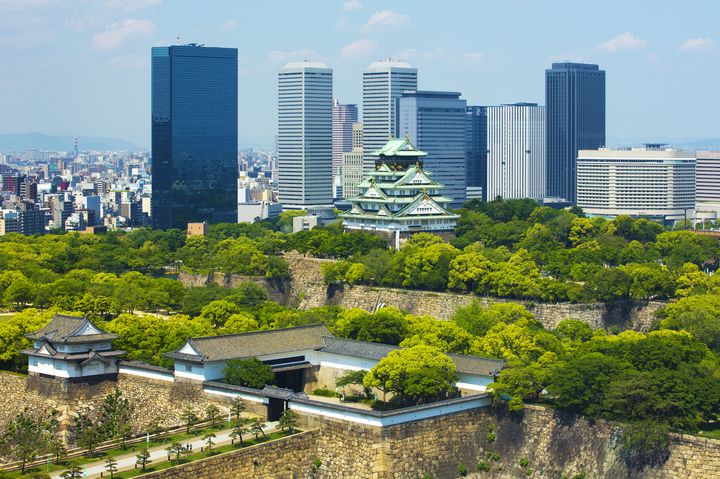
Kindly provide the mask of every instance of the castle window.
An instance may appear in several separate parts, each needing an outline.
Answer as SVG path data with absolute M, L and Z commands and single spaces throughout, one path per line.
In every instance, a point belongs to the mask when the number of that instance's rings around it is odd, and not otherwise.
M 190 365 L 186 365 L 185 368 L 186 371 L 188 372 L 192 372 L 192 366 Z

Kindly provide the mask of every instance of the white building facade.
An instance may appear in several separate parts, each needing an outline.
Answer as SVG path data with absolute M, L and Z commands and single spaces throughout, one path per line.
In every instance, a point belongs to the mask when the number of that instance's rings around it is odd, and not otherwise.
M 545 193 L 545 182 L 546 157 L 545 138 L 546 132 L 545 107 L 529 103 L 513 104 L 487 107 L 487 199 L 492 200 L 499 196 L 505 199 L 514 199 L 529 198 L 541 201 Z
M 720 218 L 720 151 L 697 151 L 696 176 L 696 218 L 699 220 L 705 220 L 718 221 Z
M 364 178 L 363 161 L 363 124 L 355 122 L 352 126 L 352 148 L 350 152 L 343 153 L 342 180 L 342 190 L 344 198 L 350 198 L 358 195 L 360 191 L 358 186 Z
M 287 64 L 278 74 L 278 163 L 279 199 L 285 209 L 305 209 L 309 206 L 322 206 L 333 205 L 332 143 L 333 71 L 322 63 L 314 62 L 298 62 Z
M 371 152 L 381 149 L 391 137 L 399 136 L 395 123 L 396 113 L 396 100 L 406 91 L 417 91 L 417 70 L 406 63 L 388 60 L 372 63 L 363 73 L 363 97 L 362 102 L 364 146 L 364 174 L 374 170 L 374 159 Z
M 696 159 L 695 152 L 678 150 L 654 145 L 648 147 L 614 150 L 610 149 L 588 150 L 580 150 L 577 163 L 577 205 L 589 215 L 611 218 L 620 215 L 645 217 L 664 222 L 670 222 L 692 218 L 696 197 Z

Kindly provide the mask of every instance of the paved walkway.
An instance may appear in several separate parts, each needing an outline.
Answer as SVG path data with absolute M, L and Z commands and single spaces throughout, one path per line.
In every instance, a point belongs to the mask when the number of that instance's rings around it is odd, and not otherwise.
M 101 476 L 109 478 L 109 474 L 105 466 L 105 459 L 82 465 L 84 478 L 97 478 Z M 134 469 L 137 460 L 136 456 L 140 449 L 138 449 L 134 452 L 114 457 L 117 464 L 118 472 Z M 149 450 L 152 463 L 148 464 L 148 469 L 159 463 L 167 460 L 168 455 L 166 449 L 171 443 L 151 447 Z M 230 434 L 233 429 L 224 429 L 215 432 L 216 436 L 212 441 L 216 444 L 212 447 L 222 446 L 231 442 Z M 206 441 L 200 436 L 182 441 L 183 445 L 191 444 L 193 453 L 198 452 L 206 445 Z M 267 422 L 264 430 L 266 434 L 275 431 L 277 427 L 278 422 Z M 51 479 L 61 479 L 62 470 L 51 473 Z

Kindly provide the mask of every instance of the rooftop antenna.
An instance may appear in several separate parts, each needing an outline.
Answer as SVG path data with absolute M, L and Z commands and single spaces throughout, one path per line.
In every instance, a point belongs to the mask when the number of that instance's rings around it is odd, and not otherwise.
M 176 38 L 176 45 L 178 45 L 179 47 L 180 43 L 180 35 L 177 35 Z

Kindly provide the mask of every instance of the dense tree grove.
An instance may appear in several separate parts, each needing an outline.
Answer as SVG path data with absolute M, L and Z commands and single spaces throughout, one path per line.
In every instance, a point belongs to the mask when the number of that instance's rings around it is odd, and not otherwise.
M 610 221 L 600 218 L 586 219 L 579 210 L 560 210 L 538 205 L 530 200 L 498 200 L 489 202 L 469 202 L 460 212 L 455 239 L 448 244 L 432 234 L 416 234 L 398 251 L 380 250 L 354 255 L 345 260 L 323 266 L 327 283 L 367 284 L 444 291 L 474 292 L 479 295 L 532 300 L 586 302 L 595 301 L 663 299 L 719 291 L 720 281 L 705 272 L 717 270 L 720 247 L 715 239 L 698 235 L 686 230 L 668 231 L 653 221 L 622 216 Z
M 455 371 L 442 352 L 502 358 L 507 364 L 494 385 L 495 394 L 512 409 L 520 409 L 525 401 L 541 401 L 594 417 L 604 417 L 629 423 L 646 438 L 665 427 L 693 431 L 720 420 L 720 276 L 714 274 L 720 249 L 717 240 L 682 230 L 672 231 L 646 220 L 620 217 L 612 221 L 585 218 L 577 209 L 557 210 L 522 201 L 470 202 L 461 212 L 456 239 L 448 243 L 430 234 L 416 234 L 398 251 L 389 251 L 378 237 L 362 233 L 343 234 L 336 225 L 294 234 L 286 233 L 293 215 L 288 213 L 269 223 L 212 225 L 206 237 L 187 237 L 182 231 L 139 230 L 101 235 L 64 234 L 29 238 L 13 234 L 0 237 L 0 301 L 21 310 L 12 317 L 0 317 L 0 368 L 23 371 L 27 361 L 18 352 L 31 344 L 22 336 L 45 325 L 56 311 L 88 315 L 99 326 L 120 336 L 115 346 L 128 352 L 128 358 L 168 367 L 172 363 L 164 354 L 182 346 L 190 338 L 323 323 L 338 337 L 397 345 L 403 348 L 372 371 L 346 380 L 389 392 L 404 401 L 424 401 L 452 394 Z M 185 287 L 171 275 L 178 269 L 196 272 L 216 271 L 277 278 L 287 275 L 287 264 L 278 254 L 292 249 L 311 256 L 341 259 L 323 266 L 327 282 L 472 292 L 481 295 L 549 301 L 583 301 L 633 299 L 676 299 L 660 311 L 650 333 L 593 331 L 587 324 L 570 319 L 547 331 L 523 305 L 508 302 L 483 306 L 479 300 L 459 309 L 449 321 L 411 315 L 390 306 L 374 312 L 328 306 L 301 311 L 269 301 L 265 290 L 250 280 L 228 289 L 219 286 Z M 126 406 L 120 397 L 111 396 L 83 440 L 90 444 L 98 439 L 92 434 L 122 435 Z M 251 384 L 257 364 L 234 364 L 229 372 L 236 384 Z

